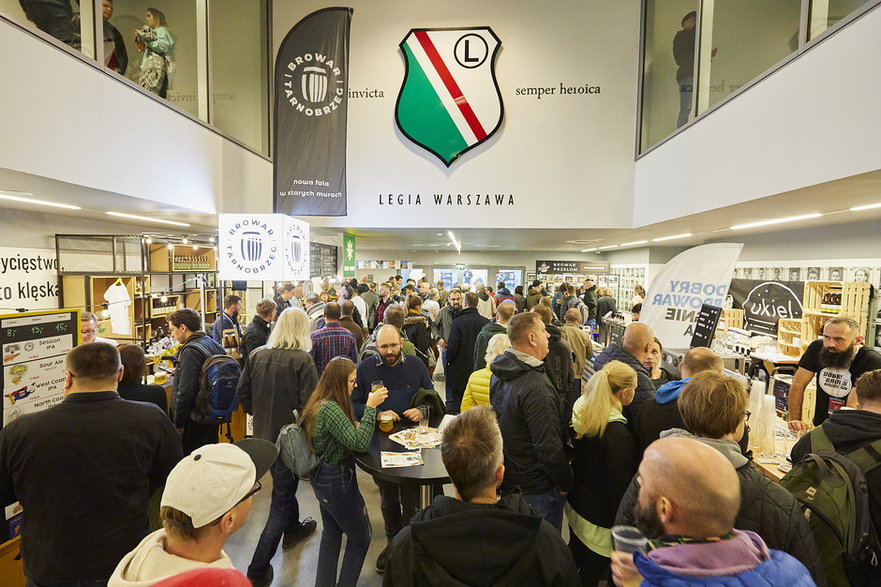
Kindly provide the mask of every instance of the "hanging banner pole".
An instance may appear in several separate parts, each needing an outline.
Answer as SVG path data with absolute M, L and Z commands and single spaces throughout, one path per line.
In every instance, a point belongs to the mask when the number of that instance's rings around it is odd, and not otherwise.
M 294 26 L 281 43 L 276 59 L 275 73 L 274 160 L 274 212 L 300 216 L 345 216 L 347 211 L 346 173 L 347 107 L 350 26 L 353 10 L 344 6 L 314 11 Z

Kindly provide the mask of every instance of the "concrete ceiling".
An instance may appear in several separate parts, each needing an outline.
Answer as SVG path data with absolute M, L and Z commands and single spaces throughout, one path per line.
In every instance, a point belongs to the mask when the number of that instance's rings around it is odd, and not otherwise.
M 881 208 L 857 212 L 850 211 L 851 207 L 881 202 L 881 171 L 876 171 L 689 216 L 631 229 L 566 229 L 544 228 L 520 229 L 452 229 L 464 251 L 555 251 L 577 253 L 584 249 L 647 240 L 684 233 L 694 233 L 692 237 L 663 242 L 663 246 L 688 246 L 711 240 L 729 239 L 736 240 L 742 235 L 767 232 L 783 229 L 806 228 L 881 219 Z M 84 213 L 95 219 L 114 220 L 104 214 L 107 210 L 190 223 L 188 228 L 130 220 L 124 222 L 143 226 L 144 231 L 159 234 L 186 234 L 206 238 L 216 232 L 216 215 L 98 190 L 7 170 L 0 170 L 0 190 L 30 191 L 30 197 L 81 206 L 84 210 L 68 210 L 0 200 L 0 208 L 37 211 L 81 218 Z M 358 250 L 436 250 L 448 247 L 447 226 L 425 229 L 353 226 L 344 230 L 359 237 Z M 733 225 L 803 214 L 812 212 L 822 213 L 820 217 L 792 223 L 735 231 L 728 228 Z M 313 226 L 315 235 L 332 235 L 342 229 Z M 631 245 L 630 249 L 650 245 Z

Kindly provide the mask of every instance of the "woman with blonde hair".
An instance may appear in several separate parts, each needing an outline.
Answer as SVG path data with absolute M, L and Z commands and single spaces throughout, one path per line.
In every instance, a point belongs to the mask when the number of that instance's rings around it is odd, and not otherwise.
M 237 396 L 245 411 L 253 416 L 254 437 L 275 443 L 282 426 L 294 422 L 293 410 L 303 410 L 318 380 L 316 366 L 309 352 L 311 347 L 308 318 L 302 309 L 287 308 L 278 316 L 266 344 L 250 351 L 238 384 Z M 296 496 L 299 480 L 294 476 L 279 457 L 270 469 L 273 485 L 269 515 L 247 571 L 247 577 L 257 584 L 265 582 L 274 574 L 271 561 L 281 543 L 287 548 L 315 533 L 317 522 L 308 518 L 300 522 L 299 508 Z
M 461 405 L 461 411 L 465 411 L 470 408 L 482 405 L 490 405 L 490 381 L 492 374 L 489 367 L 495 359 L 506 351 L 510 344 L 507 334 L 499 333 L 491 337 L 487 345 L 487 350 L 485 355 L 486 367 L 473 372 L 469 377 Z
M 346 357 L 336 357 L 328 363 L 302 414 L 301 421 L 313 452 L 320 457 L 320 463 L 310 475 L 311 486 L 319 504 L 323 524 L 315 586 L 337 585 L 342 586 L 356 585 L 371 541 L 372 531 L 365 504 L 358 486 L 352 452 L 365 452 L 372 438 L 377 417 L 376 408 L 387 398 L 388 390 L 384 387 L 369 393 L 360 422 L 355 420 L 350 397 L 356 383 L 356 365 Z M 338 579 L 337 571 L 343 533 L 347 537 L 346 548 Z
M 637 468 L 636 444 L 621 410 L 633 400 L 638 376 L 633 368 L 619 361 L 611 361 L 591 377 L 573 408 L 572 425 L 575 456 L 573 463 L 574 483 L 564 510 L 570 527 L 570 547 L 584 585 L 597 585 L 600 580 L 608 579 L 612 545 L 610 529 L 614 523 L 618 507 Z

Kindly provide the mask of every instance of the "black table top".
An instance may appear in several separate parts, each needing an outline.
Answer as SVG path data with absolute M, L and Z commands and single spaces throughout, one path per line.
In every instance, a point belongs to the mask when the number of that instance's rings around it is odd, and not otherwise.
M 407 485 L 417 486 L 449 483 L 450 479 L 441 458 L 440 448 L 422 449 L 423 465 L 417 466 L 390 468 L 381 468 L 381 452 L 409 452 L 406 448 L 390 439 L 389 434 L 408 428 L 415 427 L 417 423 L 404 418 L 395 424 L 391 433 L 382 433 L 377 426 L 366 453 L 355 453 L 355 462 L 364 471 L 381 480 Z M 430 417 L 430 426 L 438 427 L 443 418 L 442 414 Z

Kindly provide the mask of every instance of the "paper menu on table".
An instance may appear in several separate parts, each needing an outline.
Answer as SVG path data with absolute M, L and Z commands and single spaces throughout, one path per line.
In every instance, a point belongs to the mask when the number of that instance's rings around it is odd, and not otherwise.
M 401 452 L 381 451 L 381 464 L 382 468 L 394 468 L 423 465 L 423 459 L 420 451 L 410 452 Z
M 438 430 L 429 428 L 427 432 L 420 433 L 415 427 L 410 429 L 402 430 L 390 435 L 390 439 L 408 449 L 413 450 L 424 448 L 433 448 L 441 444 L 441 436 Z

